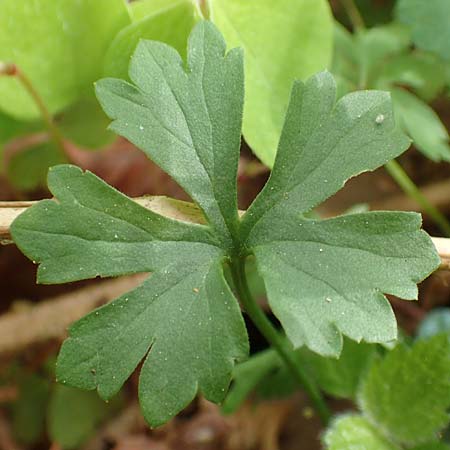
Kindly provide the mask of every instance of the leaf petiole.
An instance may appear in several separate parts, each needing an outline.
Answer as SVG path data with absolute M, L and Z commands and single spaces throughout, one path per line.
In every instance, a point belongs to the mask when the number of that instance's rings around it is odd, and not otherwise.
M 66 155 L 65 147 L 63 138 L 58 128 L 55 124 L 52 116 L 46 106 L 42 98 L 33 85 L 31 81 L 16 64 L 0 62 L 0 76 L 14 76 L 22 85 L 31 97 L 36 105 L 47 128 L 49 133 L 56 145 L 63 155 Z
M 328 424 L 331 414 L 329 409 L 319 389 L 309 378 L 304 371 L 296 357 L 289 343 L 274 327 L 253 297 L 249 289 L 245 272 L 245 261 L 241 258 L 237 258 L 231 262 L 231 271 L 234 283 L 239 297 L 245 310 L 254 324 L 265 338 L 277 352 L 284 361 L 294 377 L 299 384 L 305 390 L 324 426 Z

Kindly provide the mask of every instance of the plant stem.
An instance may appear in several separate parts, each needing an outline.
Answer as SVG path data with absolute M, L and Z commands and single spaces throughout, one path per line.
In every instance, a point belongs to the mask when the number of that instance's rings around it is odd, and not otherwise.
M 284 336 L 279 333 L 269 320 L 257 303 L 250 292 L 247 282 L 245 271 L 245 262 L 240 258 L 231 263 L 231 268 L 235 285 L 242 303 L 247 313 L 255 325 L 265 338 L 277 352 L 284 361 L 294 377 L 307 393 L 317 412 L 321 420 L 325 426 L 328 424 L 331 414 L 327 405 L 317 386 L 308 377 L 299 363 L 292 348 Z
M 404 192 L 416 201 L 422 208 L 425 213 L 429 215 L 447 237 L 450 237 L 450 224 L 446 217 L 435 207 L 426 198 L 397 161 L 392 160 L 385 164 L 385 167 L 387 171 L 398 184 Z
M 364 20 L 359 10 L 353 0 L 341 0 L 341 3 L 345 10 L 349 18 L 354 30 L 362 30 L 366 28 L 365 25 Z
M 21 71 L 19 67 L 14 64 L 6 64 L 0 62 L 0 75 L 13 76 L 17 78 L 17 79 L 32 98 L 38 109 L 51 137 L 62 154 L 66 155 L 64 142 L 63 138 L 43 100 L 33 85 L 30 79 Z

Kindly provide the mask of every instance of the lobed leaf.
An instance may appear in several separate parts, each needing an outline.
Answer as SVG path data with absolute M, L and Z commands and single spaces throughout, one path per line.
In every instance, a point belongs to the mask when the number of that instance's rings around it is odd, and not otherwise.
M 243 63 L 241 50 L 232 50 L 225 56 L 226 44 L 218 31 L 209 22 L 201 22 L 192 33 L 189 42 L 187 72 L 180 56 L 173 48 L 161 43 L 141 40 L 131 62 L 129 75 L 134 85 L 121 80 L 106 79 L 97 83 L 97 95 L 104 109 L 113 120 L 111 129 L 133 142 L 174 178 L 199 205 L 220 237 L 226 241 L 237 233 L 237 197 L 236 178 L 239 150 L 243 100 Z

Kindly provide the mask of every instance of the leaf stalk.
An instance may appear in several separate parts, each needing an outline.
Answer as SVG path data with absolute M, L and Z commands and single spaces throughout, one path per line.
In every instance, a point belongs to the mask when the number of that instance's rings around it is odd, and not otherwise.
M 298 383 L 305 390 L 324 426 L 328 425 L 331 415 L 331 413 L 319 389 L 306 374 L 296 357 L 294 351 L 285 337 L 277 331 L 261 308 L 253 297 L 249 289 L 245 272 L 245 261 L 241 258 L 236 258 L 231 265 L 231 270 L 234 282 L 240 299 L 245 310 L 254 324 L 264 337 L 278 353 L 285 363 Z
M 0 62 L 0 75 L 13 76 L 19 81 L 31 97 L 36 105 L 46 126 L 51 137 L 62 154 L 66 156 L 64 140 L 58 128 L 55 124 L 53 118 L 40 95 L 33 85 L 31 81 L 16 64 L 8 63 L 4 63 Z

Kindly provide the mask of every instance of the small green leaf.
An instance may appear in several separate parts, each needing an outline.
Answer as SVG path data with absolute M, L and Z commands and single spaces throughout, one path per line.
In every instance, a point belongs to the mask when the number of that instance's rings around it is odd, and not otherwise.
M 13 405 L 12 414 L 13 431 L 19 441 L 28 444 L 34 444 L 42 437 L 45 427 L 45 413 L 48 402 L 50 390 L 50 383 L 46 379 L 34 374 L 23 377 L 20 381 L 19 386 L 19 396 Z
M 397 16 L 400 21 L 410 26 L 412 33 L 412 40 L 421 49 L 434 52 L 446 60 L 450 60 L 450 2 L 447 0 L 399 0 L 397 4 Z
M 24 191 L 30 191 L 45 186 L 45 184 L 49 167 L 66 162 L 65 157 L 53 142 L 45 142 L 40 144 L 34 145 L 12 156 L 9 162 L 7 176 L 11 183 L 18 189 Z
M 416 51 L 405 54 L 401 54 L 389 59 L 388 64 L 382 64 L 382 69 L 379 71 L 378 78 L 374 83 L 376 88 L 386 88 L 391 89 L 393 85 L 399 84 L 411 87 L 421 98 L 427 101 L 433 100 L 436 96 L 442 92 L 446 84 L 445 71 L 445 66 L 442 61 L 432 54 Z
M 392 95 L 395 111 L 399 124 L 412 139 L 416 147 L 429 158 L 435 161 L 439 161 L 443 160 L 450 161 L 450 149 L 448 132 L 433 109 L 413 94 L 403 89 L 397 88 L 392 88 Z
M 355 398 L 359 386 L 361 381 L 365 375 L 376 353 L 376 346 L 362 343 L 357 343 L 349 339 L 345 339 L 342 351 L 338 359 L 334 358 L 324 358 L 304 348 L 299 352 L 301 361 L 320 388 L 328 394 L 338 398 Z
M 111 143 L 117 136 L 106 128 L 110 121 L 101 108 L 97 100 L 94 96 L 87 96 L 76 103 L 66 110 L 58 117 L 57 124 L 64 136 L 75 144 L 84 148 L 91 149 L 97 149 Z
M 357 415 L 347 415 L 341 416 L 334 420 L 324 436 L 324 440 L 327 450 L 400 450 L 400 448 L 394 445 L 387 440 L 379 433 L 378 429 L 368 422 L 364 417 Z
M 246 94 L 243 128 L 244 137 L 257 156 L 268 166 L 273 166 L 279 137 L 288 102 L 290 88 L 295 79 L 305 79 L 314 73 L 327 67 L 331 58 L 333 24 L 328 3 L 323 0 L 280 0 L 276 2 L 269 0 L 212 0 L 212 19 L 224 35 L 230 47 L 239 46 L 244 49 L 246 57 Z
M 242 52 L 236 48 L 225 55 L 226 45 L 220 33 L 208 22 L 202 22 L 195 28 L 189 39 L 188 62 L 188 73 L 184 69 L 182 59 L 174 49 L 162 43 L 141 40 L 131 61 L 129 76 L 134 84 L 114 79 L 104 79 L 97 84 L 97 95 L 107 114 L 113 119 L 111 129 L 133 142 L 173 177 L 200 206 L 211 223 L 226 241 L 237 232 L 237 197 L 236 178 L 240 140 L 243 99 L 243 63 Z
M 434 438 L 436 434 L 448 424 L 449 418 L 447 410 L 450 406 L 450 343 L 447 335 L 439 335 L 430 339 L 417 341 L 411 349 L 404 345 L 399 345 L 395 348 L 383 359 L 373 365 L 360 392 L 359 402 L 364 413 L 381 429 L 401 443 L 410 445 L 422 443 Z
M 227 414 L 234 413 L 250 394 L 266 376 L 274 370 L 279 369 L 283 364 L 278 354 L 274 350 L 270 349 L 253 356 L 248 360 L 236 366 L 233 373 L 233 384 L 226 398 L 222 408 L 223 412 Z
M 417 333 L 418 338 L 425 339 L 441 333 L 445 333 L 450 336 L 450 308 L 436 308 L 429 312 L 420 324 Z
M 184 60 L 186 57 L 186 45 L 188 37 L 194 25 L 201 17 L 197 6 L 190 0 L 176 1 L 171 5 L 167 5 L 162 9 L 157 9 L 152 15 L 146 16 L 121 30 L 111 44 L 106 55 L 104 73 L 105 75 L 120 78 L 127 79 L 129 61 L 140 39 L 156 40 L 167 43 L 178 51 Z
M 102 73 L 102 61 L 108 45 L 116 33 L 130 21 L 125 0 L 67 0 L 63 2 L 52 0 L 1 0 L 0 5 L 0 61 L 16 63 L 29 78 L 51 113 L 59 112 L 79 98 Z M 37 107 L 24 87 L 13 77 L 0 77 L 0 109 L 19 119 L 35 119 L 40 116 Z
M 92 436 L 100 424 L 117 409 L 117 404 L 116 400 L 108 404 L 103 401 L 93 392 L 87 392 L 59 385 L 55 385 L 52 395 L 47 415 L 49 435 L 53 442 L 58 443 L 63 449 L 67 450 L 79 448 L 82 444 Z

